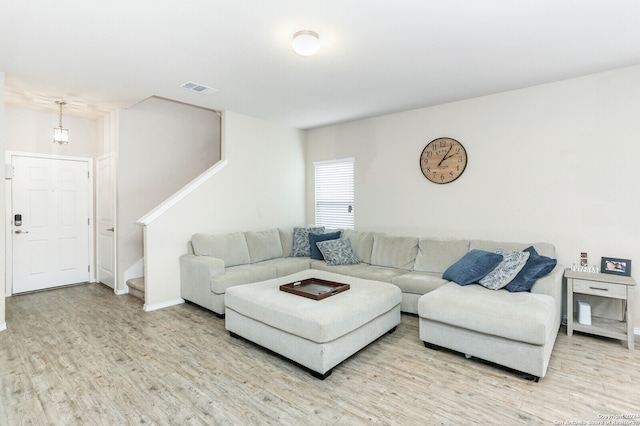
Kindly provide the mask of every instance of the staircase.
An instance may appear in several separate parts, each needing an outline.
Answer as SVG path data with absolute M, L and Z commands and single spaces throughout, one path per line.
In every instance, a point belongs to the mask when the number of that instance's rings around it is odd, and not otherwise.
M 145 282 L 144 277 L 140 277 L 136 278 L 132 278 L 126 281 L 126 283 L 129 288 L 129 294 L 140 299 L 145 300 Z

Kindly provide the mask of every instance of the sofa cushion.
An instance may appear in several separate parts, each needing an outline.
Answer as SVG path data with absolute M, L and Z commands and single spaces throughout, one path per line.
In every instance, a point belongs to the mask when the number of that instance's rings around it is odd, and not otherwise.
M 316 243 L 331 240 L 340 239 L 341 233 L 339 230 L 334 232 L 329 232 L 322 234 L 318 234 L 311 232 L 309 233 L 309 237 L 310 255 L 311 259 L 320 260 L 324 260 L 323 254 Z
M 393 236 L 382 233 L 375 233 L 371 258 L 371 264 L 374 265 L 408 270 L 412 270 L 418 250 L 418 238 L 412 237 Z
M 391 283 L 394 278 L 407 273 L 405 270 L 371 265 L 362 262 L 358 264 L 348 265 L 330 265 L 325 261 L 311 261 L 311 269 L 316 269 L 322 271 L 327 271 L 347 276 L 361 278 L 373 281 L 378 281 Z
M 279 233 L 282 246 L 283 253 L 283 257 L 290 257 L 292 253 L 293 243 L 293 228 L 278 228 Z
M 296 257 L 306 257 L 310 256 L 309 233 L 314 233 L 319 234 L 324 233 L 324 226 L 320 227 L 310 227 L 308 228 L 294 227 L 293 232 L 293 244 L 291 256 Z
M 525 249 L 525 251 L 531 253 L 525 265 L 512 281 L 504 287 L 507 291 L 514 292 L 529 291 L 535 283 L 537 279 L 548 274 L 554 269 L 557 264 L 557 260 L 544 256 L 539 255 L 534 247 L 531 246 Z
M 539 254 L 553 258 L 555 257 L 555 248 L 553 244 L 541 242 L 533 243 L 500 242 L 488 240 L 471 240 L 469 249 L 476 249 L 489 251 L 493 251 L 499 248 L 503 248 L 515 251 L 522 251 L 531 246 L 535 247 L 535 248 Z
M 357 264 L 330 265 L 325 261 L 311 260 L 311 264 L 310 268 L 317 270 L 326 271 L 342 275 L 351 276 L 359 276 L 354 271 L 358 269 L 362 269 L 369 266 L 368 264 L 361 262 Z
M 441 274 L 437 273 L 411 271 L 393 278 L 391 283 L 399 287 L 403 293 L 406 293 L 422 295 L 438 288 L 448 283 L 448 281 L 442 278 Z
M 465 254 L 462 258 L 448 268 L 443 274 L 443 279 L 454 282 L 460 285 L 467 285 L 478 281 L 494 269 L 502 260 L 502 256 L 496 253 L 487 251 L 474 249 Z
M 263 261 L 256 264 L 258 266 L 267 266 L 276 270 L 276 276 L 280 277 L 293 274 L 305 270 L 310 269 L 311 259 L 304 257 L 285 257 L 281 258 L 276 258 Z
M 418 300 L 418 312 L 420 317 L 477 332 L 536 345 L 543 345 L 548 342 L 548 337 L 557 331 L 556 310 L 556 300 L 551 296 L 526 292 L 511 293 L 503 289 L 495 291 L 491 291 L 477 284 L 473 284 L 463 287 L 459 286 L 454 283 L 448 283 L 440 288 L 424 295 Z
M 371 257 L 373 246 L 373 232 L 367 232 L 345 229 L 342 235 L 343 238 L 348 238 L 353 252 L 362 262 L 371 263 Z
M 503 258 L 501 262 L 490 272 L 479 281 L 480 284 L 488 289 L 497 290 L 507 285 L 520 271 L 524 266 L 529 256 L 529 252 L 514 251 L 501 248 L 495 250 L 495 253 L 500 254 Z
M 215 235 L 200 233 L 193 235 L 191 240 L 193 244 L 194 254 L 202 256 L 209 256 L 221 259 L 225 262 L 225 266 L 227 267 L 245 264 L 249 264 L 251 261 L 246 240 L 244 233 L 238 232 L 222 235 Z
M 280 239 L 280 235 L 278 230 L 276 228 L 259 232 L 245 232 L 245 236 L 252 264 L 260 261 L 283 257 L 282 245 Z
M 413 269 L 417 271 L 438 273 L 442 274 L 445 270 L 468 252 L 469 248 L 469 240 L 447 240 L 425 239 L 419 239 L 418 251 Z
M 332 240 L 318 242 L 317 246 L 327 264 L 332 265 L 339 265 L 358 264 L 360 261 L 351 249 L 350 243 L 348 239 L 338 238 L 340 239 L 330 239 Z

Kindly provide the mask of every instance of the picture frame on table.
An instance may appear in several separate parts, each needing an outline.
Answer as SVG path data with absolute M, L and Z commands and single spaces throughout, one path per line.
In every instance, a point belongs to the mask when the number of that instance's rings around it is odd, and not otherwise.
M 608 257 L 601 257 L 601 265 L 600 272 L 603 273 L 627 276 L 631 276 L 631 260 L 627 259 L 614 258 Z

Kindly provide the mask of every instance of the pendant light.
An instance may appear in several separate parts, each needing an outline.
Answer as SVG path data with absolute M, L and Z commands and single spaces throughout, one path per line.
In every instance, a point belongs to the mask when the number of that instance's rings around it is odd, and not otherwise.
M 64 129 L 62 126 L 62 106 L 67 104 L 63 101 L 55 101 L 59 106 L 59 127 L 54 127 L 54 143 L 57 143 L 61 145 L 69 143 L 69 133 L 68 129 Z

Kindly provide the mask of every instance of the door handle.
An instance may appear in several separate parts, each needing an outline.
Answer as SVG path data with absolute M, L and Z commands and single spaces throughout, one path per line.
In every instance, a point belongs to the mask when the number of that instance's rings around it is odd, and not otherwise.
M 109 228 L 105 231 L 114 232 L 114 228 L 112 227 L 113 228 Z
M 17 234 L 28 233 L 29 233 L 29 231 L 15 230 L 14 232 Z

